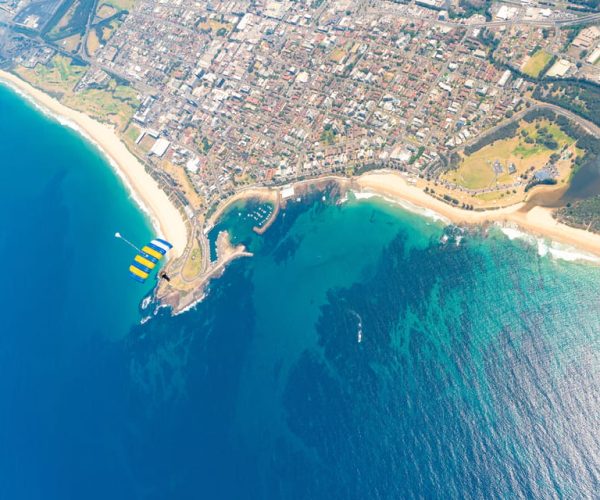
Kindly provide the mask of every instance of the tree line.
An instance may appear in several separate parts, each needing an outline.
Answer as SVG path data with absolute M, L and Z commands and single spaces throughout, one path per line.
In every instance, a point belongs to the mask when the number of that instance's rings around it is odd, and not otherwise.
M 476 152 L 486 146 L 500 140 L 513 137 L 516 133 L 519 127 L 519 123 L 517 121 L 513 121 L 482 137 L 472 144 L 468 145 L 464 148 L 464 154 L 468 156 Z
M 575 84 L 568 81 L 552 81 L 554 82 L 543 83 L 537 86 L 533 94 L 535 99 L 551 103 L 559 106 L 575 113 L 589 120 L 595 124 L 600 126 L 600 86 L 592 83 L 579 81 Z

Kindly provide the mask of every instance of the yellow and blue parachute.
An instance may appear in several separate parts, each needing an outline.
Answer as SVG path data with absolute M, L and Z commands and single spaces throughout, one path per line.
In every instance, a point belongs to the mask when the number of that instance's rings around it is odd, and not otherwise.
M 165 240 L 159 238 L 155 238 L 149 243 L 141 248 L 139 252 L 135 257 L 129 268 L 130 276 L 138 282 L 144 283 L 149 276 L 151 272 L 164 255 L 172 248 L 171 244 Z

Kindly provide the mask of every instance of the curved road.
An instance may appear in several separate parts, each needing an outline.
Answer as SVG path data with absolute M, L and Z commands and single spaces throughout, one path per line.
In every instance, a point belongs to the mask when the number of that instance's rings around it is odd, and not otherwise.
M 516 113 L 508 120 L 502 121 L 493 127 L 488 129 L 484 132 L 472 138 L 452 150 L 454 151 L 458 151 L 488 135 L 503 127 L 508 124 L 520 119 L 528 112 L 537 109 L 541 109 L 543 108 L 551 110 L 568 118 L 572 121 L 576 123 L 589 133 L 600 138 L 600 127 L 588 120 L 570 111 L 553 104 L 541 102 L 539 101 L 529 100 L 533 105 Z

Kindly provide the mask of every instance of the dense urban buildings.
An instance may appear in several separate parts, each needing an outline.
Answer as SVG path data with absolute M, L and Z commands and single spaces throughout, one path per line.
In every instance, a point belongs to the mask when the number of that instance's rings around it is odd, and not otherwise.
M 63 99 L 65 103 L 115 125 L 129 146 L 193 221 L 202 225 L 206 211 L 241 188 L 252 185 L 274 185 L 330 173 L 350 175 L 374 168 L 394 168 L 426 183 L 431 192 L 466 207 L 485 205 L 519 197 L 530 183 L 543 177 L 565 179 L 580 153 L 569 139 L 545 141 L 562 148 L 528 163 L 529 154 L 497 154 L 478 160 L 477 170 L 486 169 L 485 182 L 471 182 L 458 167 L 466 162 L 464 151 L 485 134 L 547 104 L 538 97 L 541 79 L 574 79 L 596 85 L 600 82 L 600 42 L 599 13 L 573 4 L 529 1 L 475 5 L 467 2 L 446 2 L 256 1 L 210 1 L 52 0 L 41 2 L 14 1 L 1 3 L 3 65 L 35 85 Z M 522 146 L 526 148 L 526 135 L 539 142 L 521 122 Z

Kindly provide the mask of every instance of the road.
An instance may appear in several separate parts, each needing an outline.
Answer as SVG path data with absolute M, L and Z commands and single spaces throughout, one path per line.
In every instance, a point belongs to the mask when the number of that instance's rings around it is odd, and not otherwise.
M 600 138 L 600 127 L 588 120 L 570 111 L 553 104 L 548 103 L 544 103 L 537 101 L 531 101 L 535 103 L 535 107 L 549 109 L 570 119 L 575 122 L 579 125 L 585 130 L 596 137 Z
M 572 112 L 553 104 L 530 100 L 528 101 L 533 105 L 516 113 L 508 120 L 504 120 L 493 127 L 485 130 L 485 132 L 470 139 L 454 149 L 454 151 L 459 151 L 481 139 L 482 136 L 486 136 L 493 133 L 502 127 L 512 122 L 519 120 L 528 112 L 537 109 L 548 109 L 553 111 L 557 114 L 563 115 L 579 125 L 583 129 L 596 137 L 600 138 L 600 127 L 586 119 Z
M 446 26 L 454 28 L 461 27 L 480 27 L 499 27 L 521 25 L 525 25 L 543 27 L 554 27 L 569 26 L 581 24 L 588 24 L 596 22 L 600 22 L 600 12 L 563 19 L 523 19 L 519 16 L 512 19 L 470 23 L 464 22 L 465 20 L 456 21 L 448 20 L 442 20 L 435 18 L 422 18 L 414 19 L 426 23 Z M 394 5 L 386 5 L 385 9 L 379 7 L 371 8 L 366 11 L 370 14 L 377 14 L 384 16 L 392 14 L 407 15 L 406 10 L 407 5 L 415 6 L 414 1 L 408 4 Z M 520 3 L 519 6 L 524 7 Z M 577 14 L 571 13 L 575 16 Z

